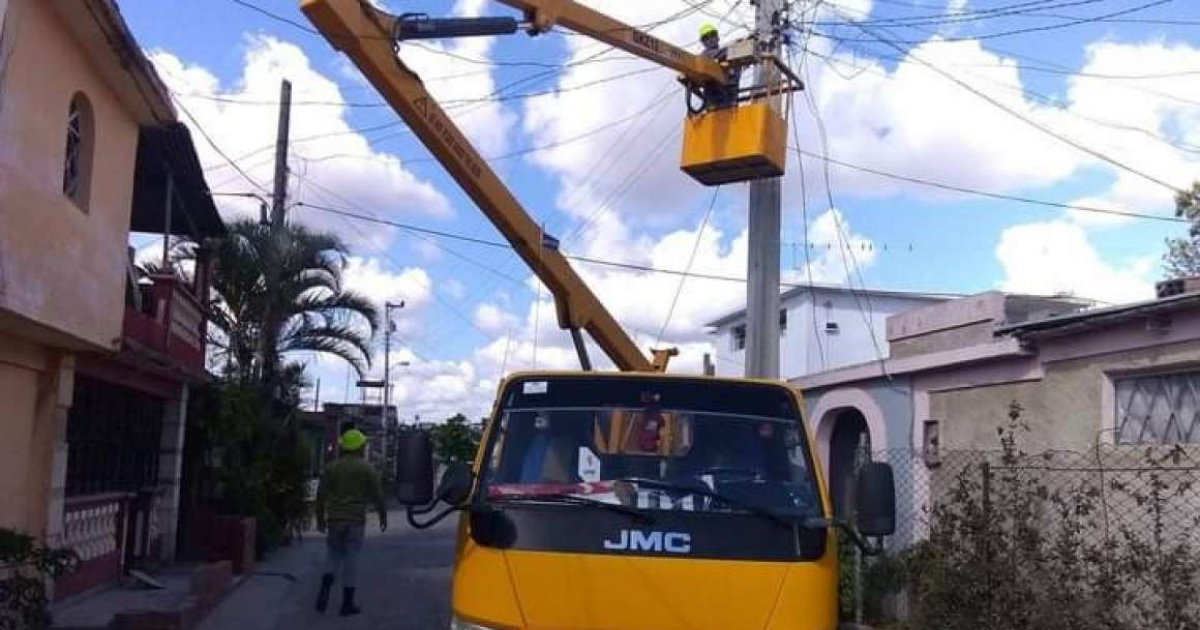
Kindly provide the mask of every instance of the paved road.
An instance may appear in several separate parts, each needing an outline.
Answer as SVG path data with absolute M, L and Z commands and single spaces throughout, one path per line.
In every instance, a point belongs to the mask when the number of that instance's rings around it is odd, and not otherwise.
M 455 521 L 452 517 L 431 530 L 419 531 L 410 529 L 400 512 L 393 512 L 389 519 L 394 528 L 382 535 L 371 522 L 360 568 L 358 602 L 363 611 L 361 616 L 345 618 L 336 615 L 341 599 L 340 585 L 335 587 L 329 611 L 323 616 L 315 612 L 313 605 L 320 578 L 320 565 L 324 550 L 324 538 L 315 536 L 307 539 L 297 547 L 286 549 L 257 567 L 255 572 L 201 625 L 201 630 L 313 630 L 325 628 L 343 630 L 447 630 L 449 626 L 450 575 L 453 558 Z

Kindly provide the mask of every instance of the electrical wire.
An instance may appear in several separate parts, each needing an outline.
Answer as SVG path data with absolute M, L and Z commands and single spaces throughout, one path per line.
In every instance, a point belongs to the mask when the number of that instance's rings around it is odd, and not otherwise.
M 1034 10 L 1066 8 L 1094 4 L 1110 0 L 1072 0 L 1065 2 L 1058 2 L 1054 0 L 1033 0 L 1013 4 L 976 10 L 943 11 L 935 14 L 864 19 L 857 22 L 873 26 L 912 26 L 949 25 L 976 22 L 982 22 L 986 19 L 991 19 L 1021 15 L 1027 15 Z M 844 26 L 848 24 L 844 21 L 826 20 L 817 20 L 810 23 L 810 26 Z
M 1053 62 L 991 45 L 990 50 L 996 53 L 1022 61 L 1021 72 L 1028 72 L 1103 80 L 1130 81 L 1189 77 L 1200 73 L 1192 71 L 1138 75 L 1115 75 L 1080 71 Z M 1190 99 L 1146 87 L 1137 83 L 1121 84 L 1121 88 L 1153 95 L 1168 100 L 1200 107 L 1200 101 Z M 809 32 L 810 36 L 816 35 L 834 42 L 834 50 L 849 43 L 847 39 L 825 33 Z M 907 27 L 927 34 L 941 42 L 942 35 L 933 30 L 917 26 L 909 26 Z M 904 56 L 896 57 L 870 50 L 870 56 L 903 62 Z M 973 64 L 979 67 L 1007 67 L 1003 64 Z M 806 48 L 805 54 L 822 55 Z M 845 79 L 854 78 L 845 76 L 835 69 L 834 72 Z M 866 68 L 860 68 L 859 73 L 866 71 Z M 1082 116 L 1073 113 L 1077 118 Z
M 1168 183 L 1155 176 L 1131 166 L 1098 150 L 1093 149 L 1046 126 L 1026 116 L 982 91 L 923 58 L 904 50 L 898 43 L 879 35 L 869 28 L 855 25 L 869 36 L 893 49 L 978 97 L 1001 111 L 1046 135 L 1110 165 L 1167 189 L 1176 194 L 1181 188 Z
M 549 143 L 525 148 L 494 156 L 483 156 L 487 162 L 496 162 L 563 147 L 595 136 L 618 126 L 625 124 L 638 118 L 661 103 L 662 100 L 655 102 L 631 115 L 597 126 L 575 135 Z M 310 162 L 317 163 L 334 159 L 345 158 L 352 158 L 391 164 L 391 162 L 359 154 L 338 153 L 309 158 Z M 408 165 L 439 162 L 435 157 L 397 157 L 403 165 Z M 378 143 L 388 137 L 375 138 L 373 142 Z
M 429 289 L 430 295 L 453 315 L 487 340 L 494 341 L 498 338 L 479 327 L 475 322 L 431 286 Z M 349 221 L 345 221 L 364 241 L 375 245 L 374 249 L 394 266 L 394 270 L 398 272 L 404 269 L 404 265 L 398 262 L 387 249 L 378 244 L 370 235 L 364 233 L 355 225 Z M 316 182 L 309 180 L 309 186 L 316 190 L 340 201 L 348 203 L 366 212 L 366 210 Z M 305 202 L 296 203 L 296 207 L 314 208 L 319 206 Z M 442 245 L 434 243 L 440 247 Z
M 206 141 L 215 152 L 223 159 L 231 165 L 240 176 L 253 186 L 257 188 L 261 191 L 269 195 L 274 195 L 261 184 L 255 180 L 224 152 L 199 122 L 196 118 L 178 98 L 173 99 L 176 104 L 192 124 L 192 126 Z
M 810 240 L 810 228 L 808 206 L 808 196 L 807 177 L 802 154 L 797 153 L 797 157 L 801 195 L 801 205 L 803 237 L 805 242 L 804 250 L 806 279 L 809 286 L 814 285 L 813 270 L 813 264 L 810 247 L 806 247 Z M 822 370 L 828 369 L 828 359 L 825 347 L 817 324 L 816 309 L 816 292 L 809 291 L 810 321 L 813 333 L 813 339 L 818 348 Z M 795 123 L 794 114 L 794 92 L 788 95 L 788 111 L 792 113 L 792 132 L 793 140 L 799 147 L 799 131 Z M 799 72 L 805 73 L 807 68 L 807 58 L 802 56 L 800 60 Z M 805 361 L 805 368 L 808 372 L 808 355 L 806 352 Z M 801 49 L 807 50 L 807 40 Z M 794 54 L 790 60 L 795 65 Z
M 1190 223 L 1185 219 L 1164 215 L 1158 215 L 1075 204 L 1071 204 L 988 191 L 911 176 L 896 174 L 868 167 L 853 164 L 792 146 L 788 149 L 798 154 L 819 159 L 833 165 L 885 178 L 942 190 L 1001 200 L 1066 210 L 1172 223 Z
M 915 45 L 929 43 L 949 43 L 967 41 L 978 41 L 1008 37 L 1033 33 L 1057 30 L 1090 23 L 1143 11 L 1170 3 L 1175 0 L 1152 0 L 1137 6 L 1101 15 L 1070 20 L 1055 24 L 1021 28 L 1011 30 L 966 36 L 943 37 L 933 41 L 917 40 L 894 40 L 896 44 Z M 851 26 L 862 29 L 862 25 L 847 18 L 846 26 Z M 868 42 L 877 40 L 862 38 L 847 38 L 846 41 L 859 41 Z
M 829 160 L 823 160 L 824 185 L 829 211 L 834 221 L 839 245 L 839 255 L 846 273 L 846 285 L 849 289 L 870 336 L 875 354 L 889 382 L 892 378 L 887 374 L 885 362 L 886 357 L 881 348 L 874 325 L 874 308 L 869 294 L 865 294 L 866 309 L 863 308 L 863 301 L 853 284 L 856 275 L 865 292 L 866 286 L 859 264 L 854 254 L 839 211 L 833 197 Z M 816 123 L 824 156 L 829 157 L 829 144 L 827 131 L 819 109 L 810 90 L 805 90 L 804 95 Z M 793 141 L 799 145 L 797 132 L 798 122 L 793 108 L 790 112 L 793 135 Z M 808 85 L 812 84 L 810 77 L 805 74 L 805 80 Z
M 977 78 L 1023 97 L 1029 97 L 1045 106 L 1070 116 L 1104 128 L 1134 133 L 1142 135 L 1178 150 L 1190 153 L 1200 154 L 1200 146 L 1164 136 L 1149 129 L 1084 115 L 1062 104 L 1060 100 L 1032 89 L 1006 83 L 979 74 L 968 72 L 969 76 Z M 888 72 L 873 65 L 856 66 L 836 57 L 819 53 L 809 49 L 805 53 L 820 59 L 836 74 L 844 80 L 851 80 L 863 72 L 868 72 L 886 78 L 893 77 Z M 833 64 L 839 63 L 849 64 L 859 72 L 851 76 L 843 75 Z M 903 57 L 871 51 L 872 56 L 900 63 L 907 63 Z M 998 65 L 975 64 L 975 66 L 992 67 L 1003 67 Z
M 681 277 L 664 320 L 655 338 L 654 348 L 659 346 L 672 318 L 695 260 L 710 218 L 714 209 L 722 186 L 716 186 L 709 204 L 703 216 L 697 231 L 695 240 L 684 273 Z
M 512 249 L 511 244 L 503 242 L 465 235 L 398 222 L 337 207 L 308 202 L 304 202 L 299 206 L 318 211 L 338 215 L 351 219 L 398 228 L 407 231 L 499 249 Z M 748 282 L 747 278 L 663 268 L 636 263 L 563 253 L 568 260 L 596 266 L 677 276 L 686 276 L 690 278 L 744 284 Z M 826 285 L 781 282 L 780 286 L 786 288 L 821 288 Z M 925 293 L 929 295 L 941 295 L 952 297 L 958 295 L 949 293 Z

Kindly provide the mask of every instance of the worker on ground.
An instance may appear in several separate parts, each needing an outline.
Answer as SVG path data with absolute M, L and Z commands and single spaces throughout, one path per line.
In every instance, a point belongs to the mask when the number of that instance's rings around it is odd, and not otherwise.
M 366 436 L 355 428 L 345 432 L 338 441 L 342 456 L 327 466 L 321 479 L 315 503 L 316 520 L 318 532 L 327 533 L 327 559 L 315 608 L 322 613 L 326 610 L 334 580 L 340 575 L 343 588 L 341 616 L 357 615 L 361 612 L 355 603 L 356 578 L 358 560 L 364 541 L 367 508 L 372 506 L 378 513 L 381 531 L 386 531 L 388 525 L 386 507 L 379 477 L 376 472 L 362 457 L 367 441 Z
M 727 68 L 727 81 L 724 85 L 712 84 L 705 86 L 705 100 L 710 108 L 722 108 L 732 106 L 736 103 L 740 80 L 740 69 Z M 706 23 L 701 26 L 699 31 L 700 39 L 703 49 L 701 55 L 718 62 L 726 61 L 727 50 L 721 46 L 719 33 L 716 27 L 710 23 Z

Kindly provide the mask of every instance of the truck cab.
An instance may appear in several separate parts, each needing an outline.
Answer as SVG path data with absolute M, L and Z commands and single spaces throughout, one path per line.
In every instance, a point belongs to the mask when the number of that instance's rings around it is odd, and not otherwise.
M 413 432 L 402 439 L 397 475 L 401 501 L 413 506 L 409 520 L 421 527 L 451 513 L 459 514 L 452 601 L 454 629 L 469 630 L 677 630 L 703 628 L 726 630 L 829 630 L 837 625 L 837 545 L 830 505 L 797 393 L 782 383 L 648 374 L 588 373 L 519 373 L 503 381 L 474 466 L 449 465 L 435 494 L 429 437 Z M 859 480 L 859 530 L 868 535 L 888 534 L 890 473 L 882 463 L 865 469 Z M 436 510 L 439 500 L 447 506 L 424 524 L 417 519 Z

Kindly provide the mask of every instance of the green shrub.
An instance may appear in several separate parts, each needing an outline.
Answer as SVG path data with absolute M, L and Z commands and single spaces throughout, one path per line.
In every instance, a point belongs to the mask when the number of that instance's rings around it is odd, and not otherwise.
M 19 628 L 44 628 L 49 626 L 52 620 L 47 609 L 48 603 L 45 591 L 46 582 L 75 570 L 79 562 L 78 556 L 71 550 L 52 549 L 40 545 L 35 538 L 0 527 L 0 630 L 15 630 Z
M 1106 477 L 1098 451 L 1096 468 L 1068 469 L 1073 476 L 1054 478 L 1065 471 L 1052 465 L 1053 455 L 1029 456 L 1018 448 L 1019 437 L 1026 429 L 1020 420 L 1022 409 L 1013 402 L 1007 426 L 998 430 L 1002 449 L 998 457 L 964 469 L 957 475 L 949 495 L 932 510 L 928 540 L 911 548 L 906 554 L 903 573 L 912 610 L 908 625 L 915 630 L 1142 630 L 1187 630 L 1200 628 L 1200 590 L 1197 583 L 1200 558 L 1188 535 L 1166 536 L 1169 506 L 1191 487 L 1189 481 L 1171 483 L 1164 464 L 1178 465 L 1183 452 L 1177 447 L 1146 448 L 1139 466 L 1123 468 L 1121 478 Z M 1123 519 L 1109 519 L 1118 508 Z

